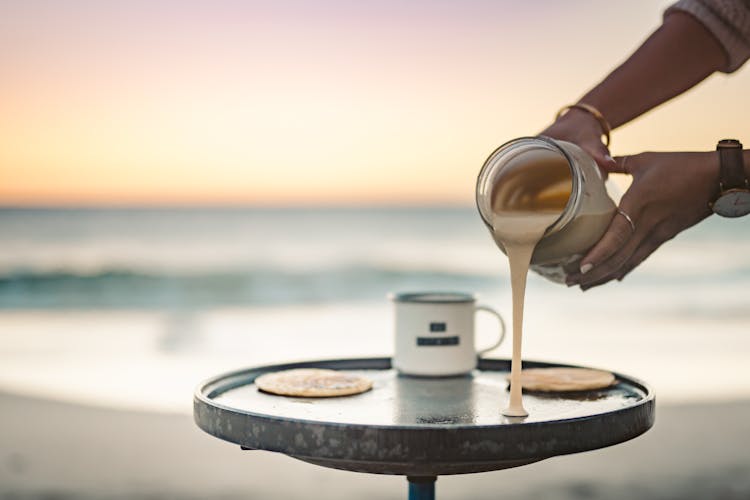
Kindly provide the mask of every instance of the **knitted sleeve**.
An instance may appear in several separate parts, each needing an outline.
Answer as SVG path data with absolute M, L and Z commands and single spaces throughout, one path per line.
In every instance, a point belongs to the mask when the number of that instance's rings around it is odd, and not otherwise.
M 667 8 L 664 14 L 664 18 L 676 11 L 680 11 L 690 14 L 704 25 L 722 45 L 728 57 L 728 65 L 720 71 L 727 73 L 735 72 L 750 56 L 750 0 L 681 0 Z

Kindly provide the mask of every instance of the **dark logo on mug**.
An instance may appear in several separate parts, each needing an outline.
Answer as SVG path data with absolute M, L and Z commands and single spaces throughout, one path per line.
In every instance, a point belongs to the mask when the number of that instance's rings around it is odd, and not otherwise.
M 459 336 L 452 336 L 450 337 L 417 337 L 417 346 L 453 346 L 459 344 Z

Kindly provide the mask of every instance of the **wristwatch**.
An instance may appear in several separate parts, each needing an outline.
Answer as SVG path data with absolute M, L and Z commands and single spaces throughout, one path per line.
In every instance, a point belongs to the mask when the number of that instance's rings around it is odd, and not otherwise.
M 709 205 L 713 212 L 721 216 L 734 218 L 750 214 L 750 183 L 747 178 L 744 168 L 742 143 L 734 139 L 723 139 L 716 144 L 720 161 L 719 194 L 715 201 Z

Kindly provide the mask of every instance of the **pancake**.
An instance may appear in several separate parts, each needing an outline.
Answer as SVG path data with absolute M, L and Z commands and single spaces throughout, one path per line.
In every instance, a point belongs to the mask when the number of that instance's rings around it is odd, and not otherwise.
M 615 383 L 615 377 L 611 372 L 582 368 L 553 367 L 555 368 L 537 368 L 521 370 L 521 385 L 524 390 L 543 392 L 565 392 L 594 390 L 609 387 Z
M 362 393 L 372 388 L 372 382 L 368 379 L 361 376 L 325 369 L 304 368 L 306 369 L 294 369 L 264 374 L 255 380 L 256 385 L 261 391 L 284 396 L 311 397 L 331 397 L 352 395 Z

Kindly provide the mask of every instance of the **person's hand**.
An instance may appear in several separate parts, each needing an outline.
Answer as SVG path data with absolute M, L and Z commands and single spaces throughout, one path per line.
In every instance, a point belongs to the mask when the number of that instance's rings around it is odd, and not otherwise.
M 542 135 L 576 144 L 589 154 L 599 166 L 604 173 L 615 171 L 616 165 L 608 149 L 602 141 L 602 129 L 600 124 L 592 115 L 585 111 L 573 108 L 569 110 L 552 124 L 539 134 Z
M 583 290 L 606 283 L 614 279 L 620 280 L 642 262 L 661 245 L 682 231 L 706 218 L 712 213 L 708 204 L 718 192 L 719 158 L 715 152 L 705 153 L 647 153 L 616 158 L 613 172 L 632 174 L 633 182 L 622 198 L 619 209 L 632 219 L 634 230 L 625 216 L 617 212 L 606 232 L 595 246 L 591 248 L 581 261 L 580 272 L 569 276 L 567 282 L 570 286 L 578 284 Z

